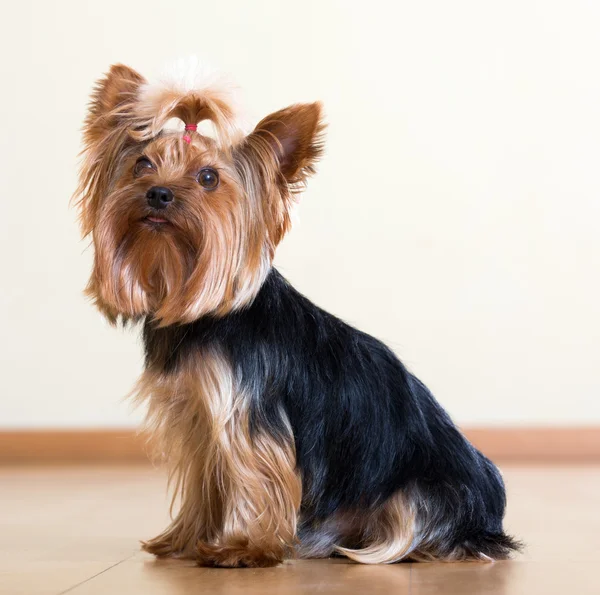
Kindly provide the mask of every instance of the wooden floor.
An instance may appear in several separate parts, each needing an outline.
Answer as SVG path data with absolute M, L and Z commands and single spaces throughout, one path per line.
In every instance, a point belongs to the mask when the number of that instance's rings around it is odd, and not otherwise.
M 152 537 L 167 521 L 164 474 L 149 467 L 0 468 L 0 594 L 53 594 L 178 595 L 211 593 L 232 595 L 333 593 L 346 594 L 490 594 L 507 595 L 600 594 L 600 466 L 504 466 L 503 470 L 509 491 L 507 530 L 529 544 L 524 554 L 509 562 L 446 564 L 441 563 L 362 566 L 341 560 L 295 561 L 270 569 L 205 569 L 186 562 L 158 561 L 139 551 L 138 539 Z

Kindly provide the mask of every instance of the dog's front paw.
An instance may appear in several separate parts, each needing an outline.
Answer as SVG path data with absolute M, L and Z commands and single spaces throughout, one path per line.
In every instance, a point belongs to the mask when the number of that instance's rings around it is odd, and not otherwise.
M 271 567 L 283 562 L 285 552 L 283 547 L 278 544 L 270 548 L 254 546 L 245 538 L 240 538 L 235 540 L 231 540 L 224 544 L 210 544 L 199 542 L 196 548 L 196 559 L 199 565 L 234 568 L 239 567 Z

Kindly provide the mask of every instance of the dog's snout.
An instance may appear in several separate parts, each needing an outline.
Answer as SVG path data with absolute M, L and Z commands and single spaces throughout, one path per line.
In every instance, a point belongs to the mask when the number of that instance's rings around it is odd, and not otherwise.
M 148 190 L 146 197 L 149 205 L 156 209 L 163 209 L 167 207 L 169 203 L 173 201 L 174 197 L 173 192 L 169 188 L 158 186 L 154 186 Z

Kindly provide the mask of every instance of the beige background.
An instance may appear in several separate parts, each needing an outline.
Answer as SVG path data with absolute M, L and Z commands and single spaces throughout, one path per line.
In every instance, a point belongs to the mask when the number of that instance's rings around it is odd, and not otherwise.
M 600 74 L 600 4 L 592 1 L 538 1 L 337 2 L 159 1 L 65 1 L 20 1 L 4 11 L 0 51 L 2 70 L 0 157 L 2 204 L 0 215 L 1 290 L 0 295 L 0 426 L 129 426 L 139 419 L 122 400 L 141 368 L 141 349 L 135 333 L 111 330 L 81 296 L 90 266 L 91 252 L 80 239 L 68 199 L 75 185 L 79 130 L 92 82 L 114 61 L 126 62 L 147 75 L 169 59 L 196 53 L 234 75 L 243 89 L 249 115 L 254 120 L 295 101 L 322 99 L 330 122 L 326 157 L 303 199 L 296 228 L 279 251 L 278 265 L 297 287 L 321 305 L 389 343 L 427 384 L 460 423 L 486 425 L 599 423 L 600 257 Z

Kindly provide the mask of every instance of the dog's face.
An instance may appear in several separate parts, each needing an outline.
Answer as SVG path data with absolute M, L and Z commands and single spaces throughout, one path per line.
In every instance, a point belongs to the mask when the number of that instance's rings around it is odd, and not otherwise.
M 114 66 L 105 78 L 98 82 L 84 128 L 85 146 L 79 193 L 83 233 L 91 233 L 95 250 L 94 267 L 87 292 L 109 319 L 135 319 L 150 315 L 162 324 L 188 322 L 210 312 L 219 316 L 251 302 L 270 268 L 275 248 L 289 228 L 291 208 L 295 192 L 302 187 L 320 153 L 320 104 L 294 105 L 263 119 L 248 137 L 237 128 L 233 111 L 220 89 L 209 87 L 184 92 L 172 87 L 151 88 L 140 75 L 125 66 Z M 165 122 L 172 117 L 181 118 L 188 128 L 185 133 L 162 131 Z M 215 139 L 193 130 L 203 120 L 211 120 L 216 131 Z

